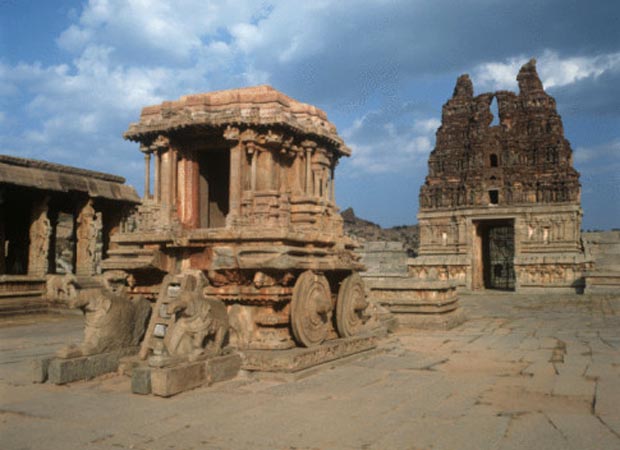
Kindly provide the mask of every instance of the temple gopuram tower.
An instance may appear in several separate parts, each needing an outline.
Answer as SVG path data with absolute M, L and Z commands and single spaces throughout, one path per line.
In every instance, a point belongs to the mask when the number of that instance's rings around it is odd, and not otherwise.
M 570 144 L 564 137 L 562 121 L 553 98 L 546 93 L 536 71 L 536 61 L 532 60 L 522 67 L 517 77 L 519 92 L 500 91 L 473 96 L 473 84 L 468 75 L 459 76 L 452 98 L 443 106 L 442 123 L 436 134 L 436 145 L 428 160 L 429 171 L 419 196 L 420 256 L 413 261 L 410 270 L 419 277 L 455 279 L 462 288 L 473 290 L 487 288 L 523 291 L 553 288 L 557 291 L 575 291 L 583 288 L 584 261 L 580 230 L 581 218 L 579 173 L 574 169 Z M 496 98 L 500 124 L 492 126 L 491 104 Z

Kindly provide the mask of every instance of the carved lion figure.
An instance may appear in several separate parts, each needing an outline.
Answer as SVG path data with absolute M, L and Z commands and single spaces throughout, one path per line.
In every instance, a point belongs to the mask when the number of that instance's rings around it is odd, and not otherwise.
M 82 309 L 85 317 L 84 339 L 82 343 L 70 345 L 58 351 L 57 356 L 63 358 L 68 358 L 92 355 L 134 346 L 138 346 L 144 334 L 151 310 L 150 303 L 142 297 L 130 300 L 126 293 L 126 285 L 127 277 L 124 272 L 112 271 L 103 275 L 103 287 L 95 289 L 86 289 L 80 290 L 75 277 L 67 279 L 75 284 L 77 294 L 65 302 L 69 307 Z
M 177 299 L 168 305 L 168 314 L 176 316 L 176 320 L 170 327 L 164 339 L 165 348 L 170 356 L 186 356 L 192 360 L 205 356 L 215 356 L 221 353 L 222 348 L 228 333 L 229 324 L 228 315 L 224 303 L 216 299 L 203 297 L 203 289 L 205 281 L 204 274 L 187 274 L 181 283 L 181 291 Z

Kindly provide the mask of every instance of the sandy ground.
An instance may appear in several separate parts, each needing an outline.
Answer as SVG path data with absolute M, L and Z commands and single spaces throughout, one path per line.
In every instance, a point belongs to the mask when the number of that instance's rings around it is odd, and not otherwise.
M 461 302 L 469 320 L 451 331 L 401 332 L 382 341 L 381 351 L 293 382 L 251 378 L 247 376 L 166 399 L 130 394 L 130 379 L 115 374 L 66 386 L 31 384 L 31 360 L 50 354 L 65 343 L 79 340 L 82 326 L 81 317 L 49 315 L 0 320 L 0 448 L 5 449 L 454 449 L 620 449 L 620 297 L 530 296 L 489 292 L 461 297 Z

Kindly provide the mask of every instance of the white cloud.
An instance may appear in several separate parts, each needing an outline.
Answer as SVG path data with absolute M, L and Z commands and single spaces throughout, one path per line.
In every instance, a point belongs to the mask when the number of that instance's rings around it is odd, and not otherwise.
M 43 158 L 58 155 L 65 159 L 89 149 L 97 157 L 97 149 L 112 156 L 100 162 L 100 169 L 112 170 L 113 161 L 126 159 L 132 145 L 121 142 L 120 135 L 130 121 L 136 121 L 141 107 L 190 93 L 270 82 L 305 101 L 342 105 L 339 114 L 361 116 L 342 134 L 354 151 L 351 165 L 361 172 L 410 170 L 425 163 L 440 122 L 437 118 L 405 112 L 402 117 L 386 110 L 362 115 L 365 107 L 378 97 L 392 99 L 399 106 L 404 85 L 420 74 L 448 73 L 474 54 L 469 49 L 450 54 L 456 46 L 436 38 L 441 19 L 460 19 L 459 6 L 447 8 L 441 2 L 411 5 L 409 1 L 344 2 L 323 0 L 314 2 L 235 0 L 205 1 L 89 0 L 57 39 L 57 44 L 69 54 L 67 62 L 47 66 L 34 62 L 12 65 L 0 64 L 0 95 L 16 99 L 14 105 L 23 116 L 19 127 L 11 130 L 12 106 L 1 123 L 3 141 L 12 149 L 23 148 Z M 547 87 L 566 85 L 585 78 L 595 78 L 620 64 L 620 52 L 594 57 L 561 57 L 548 50 L 539 57 L 539 71 Z M 477 66 L 474 81 L 484 87 L 514 87 L 517 70 L 527 58 L 521 56 Z M 468 27 L 453 28 L 458 42 L 469 42 Z M 128 174 L 130 165 L 119 165 L 121 174 Z
M 239 23 L 234 25 L 230 28 L 230 32 L 234 39 L 237 47 L 244 53 L 249 53 L 253 51 L 262 44 L 263 38 L 260 28 L 256 25 L 248 23 Z
M 596 78 L 608 71 L 620 69 L 620 52 L 588 57 L 584 56 L 560 57 L 557 52 L 546 50 L 537 58 L 537 70 L 545 88 L 547 89 L 569 85 L 588 78 Z M 517 87 L 516 76 L 521 66 L 528 61 L 529 57 L 522 55 L 509 58 L 502 62 L 492 62 L 484 63 L 476 67 L 473 72 L 473 78 L 474 86 L 480 89 L 489 90 L 510 89 L 514 91 Z
M 432 133 L 434 134 L 441 124 L 440 120 L 436 118 L 428 118 L 430 119 L 418 120 L 414 121 L 414 130 L 419 133 L 429 134 Z
M 396 173 L 421 168 L 425 165 L 434 142 L 434 134 L 440 123 L 437 118 L 418 118 L 415 113 L 407 110 L 407 104 L 401 110 L 391 111 L 382 110 L 374 111 L 354 120 L 353 124 L 342 132 L 343 137 L 353 151 L 351 159 L 346 165 L 354 169 L 350 173 L 356 175 L 378 173 Z
M 609 142 L 589 147 L 579 146 L 574 151 L 574 159 L 577 164 L 582 164 L 595 163 L 598 161 L 603 161 L 604 165 L 608 165 L 610 160 L 615 162 L 615 166 L 620 165 L 620 138 Z

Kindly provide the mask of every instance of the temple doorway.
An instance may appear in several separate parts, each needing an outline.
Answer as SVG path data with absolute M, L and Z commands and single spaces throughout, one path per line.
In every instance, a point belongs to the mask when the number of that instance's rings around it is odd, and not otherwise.
M 473 269 L 472 289 L 478 289 L 483 288 L 487 289 L 510 290 L 515 290 L 515 279 L 514 264 L 515 252 L 514 219 L 505 220 L 486 220 L 474 222 L 476 231 L 476 240 Z
M 199 164 L 200 170 L 200 228 L 216 228 L 225 226 L 225 220 L 229 210 L 229 191 L 230 169 L 230 152 L 226 149 L 218 150 L 210 149 L 200 154 Z
M 0 196 L 0 221 L 2 221 L 0 237 L 1 248 L 0 274 L 23 275 L 28 274 L 29 252 L 30 241 L 29 232 L 31 220 L 32 197 L 27 193 L 9 186 L 5 186 Z

